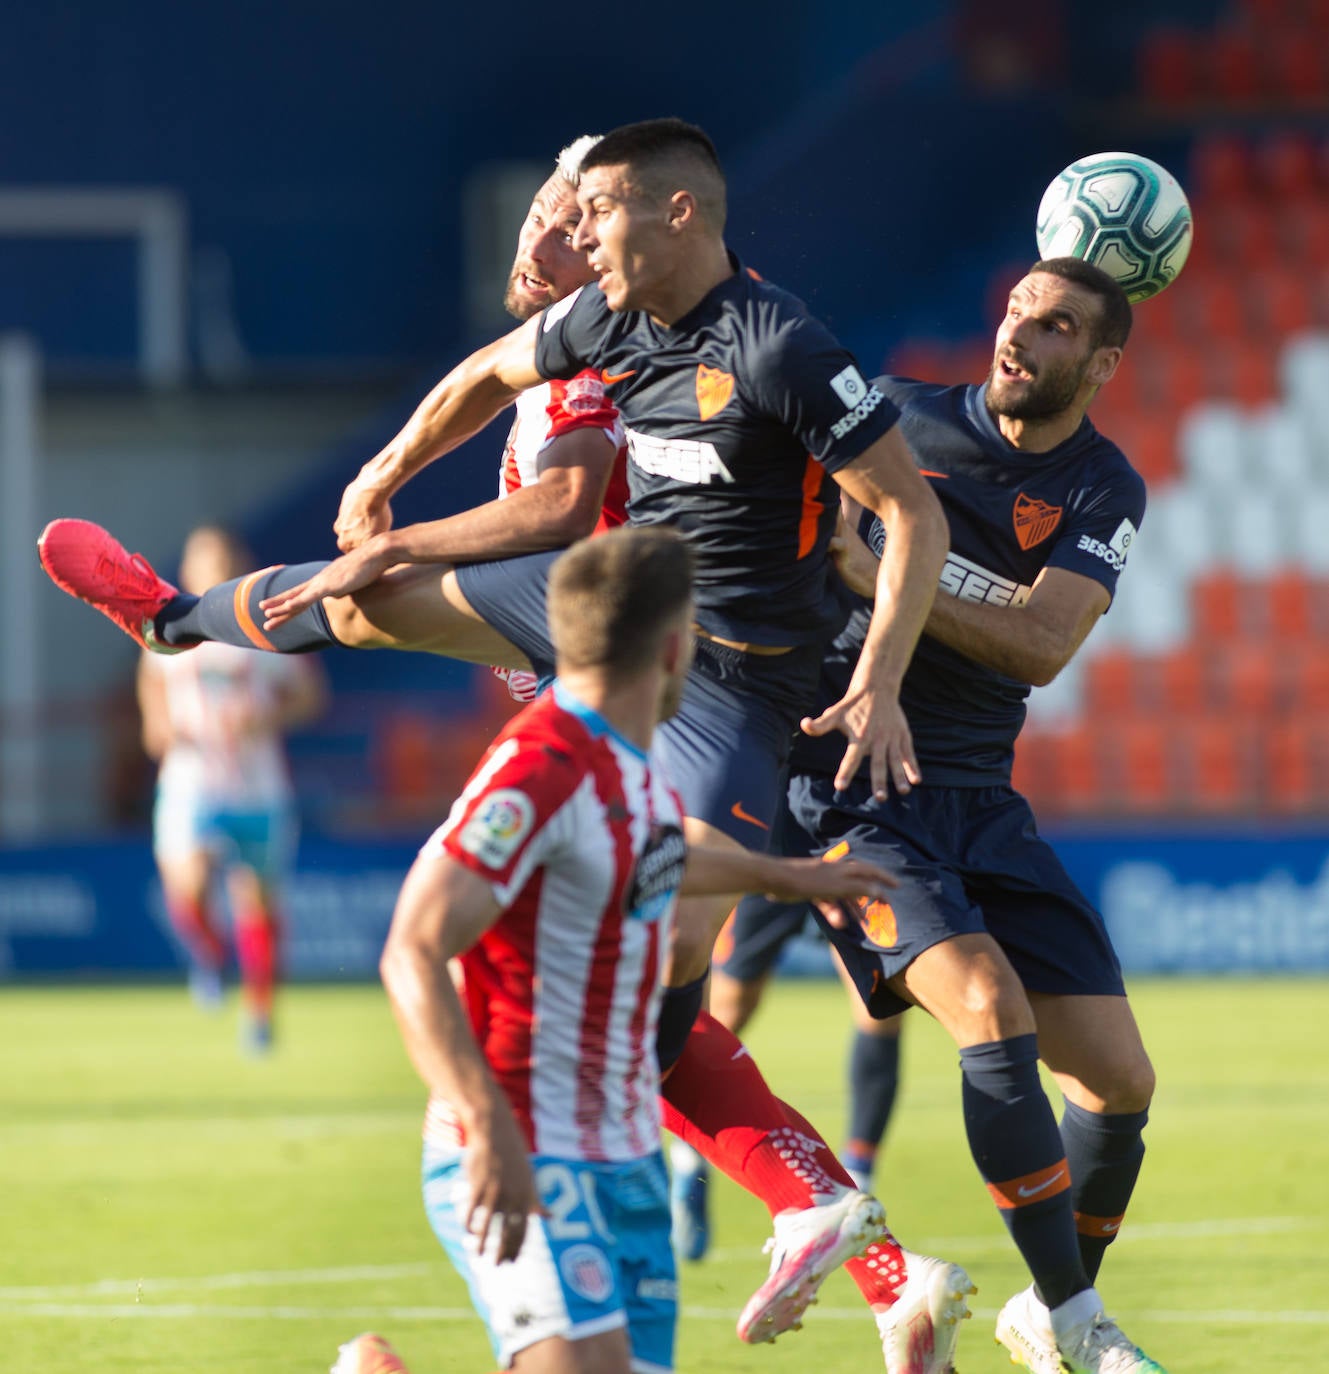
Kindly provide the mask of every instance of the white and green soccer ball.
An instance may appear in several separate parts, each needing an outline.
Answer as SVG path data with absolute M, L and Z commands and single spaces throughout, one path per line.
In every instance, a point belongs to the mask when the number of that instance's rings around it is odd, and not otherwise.
M 1151 298 L 1177 278 L 1188 256 L 1193 236 L 1193 219 L 1189 203 L 1178 181 L 1159 164 L 1138 154 L 1108 151 L 1079 159 L 1063 170 L 1046 189 L 1037 211 L 1036 238 L 1041 259 L 1073 255 L 1100 267 L 1120 283 L 1133 304 Z

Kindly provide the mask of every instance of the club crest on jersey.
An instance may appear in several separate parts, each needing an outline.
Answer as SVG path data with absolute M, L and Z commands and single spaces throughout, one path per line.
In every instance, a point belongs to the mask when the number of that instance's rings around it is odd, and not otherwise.
M 1028 550 L 1047 539 L 1057 527 L 1063 514 L 1063 507 L 1050 505 L 1040 499 L 1028 497 L 1021 491 L 1016 497 L 1013 510 L 1013 521 L 1015 533 L 1022 549 Z
M 732 396 L 734 388 L 734 376 L 719 369 L 699 364 L 695 384 L 700 417 L 704 421 L 710 419 L 727 405 Z
M 606 1302 L 613 1292 L 613 1279 L 607 1259 L 599 1249 L 589 1245 L 578 1244 L 570 1247 L 559 1258 L 559 1268 L 566 1283 L 573 1292 L 588 1302 L 598 1304 Z
M 500 869 L 509 861 L 532 828 L 535 815 L 534 804 L 525 793 L 511 788 L 497 790 L 482 799 L 475 812 L 461 829 L 456 840 L 459 847 L 493 869 Z

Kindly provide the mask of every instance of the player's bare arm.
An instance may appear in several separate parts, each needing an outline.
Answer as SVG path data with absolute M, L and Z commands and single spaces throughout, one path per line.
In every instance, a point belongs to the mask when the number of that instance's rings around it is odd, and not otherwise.
M 1066 569 L 1046 567 L 1041 571 L 1025 604 L 1014 608 L 965 601 L 939 593 L 925 625 L 925 632 L 961 653 L 1009 677 L 1038 687 L 1050 683 L 1071 659 L 1111 601 L 1107 589 L 1095 579 Z
M 474 353 L 450 371 L 423 400 L 397 436 L 363 467 L 345 491 L 334 527 L 341 550 L 350 551 L 391 525 L 390 498 L 405 482 L 429 464 L 479 431 L 522 392 L 543 380 L 534 366 L 535 341 L 538 335 L 540 316 L 534 316 L 520 327 Z
M 502 913 L 488 882 L 447 856 L 418 857 L 404 881 L 380 964 L 381 975 L 411 1060 L 429 1090 L 451 1103 L 466 1133 L 467 1175 L 471 1193 L 467 1228 L 484 1246 L 492 1225 L 497 1228 L 496 1255 L 499 1261 L 514 1260 L 524 1239 L 528 1214 L 542 1211 L 524 1140 L 506 1099 L 494 1079 L 467 1022 L 448 969 L 448 960 L 470 948 Z
M 1011 678 L 1037 686 L 1047 685 L 1068 663 L 1110 603 L 1107 590 L 1096 579 L 1065 569 L 1046 567 L 1040 572 L 1027 603 L 1018 607 L 961 600 L 941 592 L 935 598 L 923 631 L 968 657 Z M 831 548 L 842 579 L 857 594 L 871 597 L 875 588 L 877 557 L 851 526 L 851 522 L 842 519 Z
M 568 545 L 591 533 L 599 517 L 618 449 L 603 429 L 586 428 L 569 431 L 552 440 L 540 456 L 538 480 L 497 499 L 445 518 L 381 532 L 335 560 L 309 580 L 260 603 L 268 630 L 325 598 L 344 596 L 369 586 L 391 567 L 407 564 L 451 564 L 512 557 Z
M 859 900 L 886 900 L 898 883 L 889 872 L 870 862 L 850 857 L 828 862 L 818 858 L 785 859 L 731 845 L 690 845 L 680 895 L 687 897 L 761 892 L 780 902 L 815 902 L 833 920 L 838 914 L 836 903 Z
M 804 720 L 802 729 L 813 735 L 839 728 L 850 740 L 835 780 L 837 787 L 847 787 L 865 756 L 870 760 L 871 785 L 878 798 L 886 797 L 888 780 L 903 793 L 922 778 L 898 696 L 901 683 L 931 605 L 949 541 L 948 527 L 938 500 L 918 472 L 898 426 L 887 432 L 851 463 L 834 474 L 844 493 L 879 517 L 886 530 L 886 551 L 877 569 L 874 608 L 861 655 L 847 694 L 814 720 Z

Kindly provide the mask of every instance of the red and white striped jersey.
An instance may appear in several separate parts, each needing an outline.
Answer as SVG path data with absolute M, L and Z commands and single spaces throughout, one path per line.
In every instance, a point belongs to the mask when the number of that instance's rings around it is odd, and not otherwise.
M 447 855 L 487 879 L 505 912 L 477 943 L 453 963 L 453 973 L 474 1034 L 533 1151 L 603 1162 L 639 1158 L 658 1149 L 660 1125 L 655 1041 L 664 961 L 685 860 L 680 801 L 649 758 L 557 685 L 507 723 L 423 854 Z M 434 1096 L 426 1118 L 425 1137 L 443 1145 L 462 1142 L 461 1130 L 449 1103 Z
M 589 368 L 571 379 L 549 381 L 524 391 L 517 397 L 516 412 L 501 459 L 499 493 L 502 498 L 519 488 L 536 482 L 538 457 L 554 439 L 579 428 L 602 429 L 618 449 L 596 533 L 625 523 L 628 494 L 626 469 L 627 455 L 625 431 L 616 409 L 606 395 L 599 375 Z
M 628 494 L 626 437 L 624 428 L 597 372 L 589 368 L 571 379 L 548 381 L 522 392 L 516 400 L 516 414 L 506 442 L 500 466 L 499 498 L 538 480 L 538 457 L 555 438 L 582 427 L 601 429 L 618 448 L 594 534 L 626 523 Z M 539 685 L 536 675 L 526 670 L 495 667 L 493 673 L 506 683 L 512 699 L 525 703 L 534 699 Z

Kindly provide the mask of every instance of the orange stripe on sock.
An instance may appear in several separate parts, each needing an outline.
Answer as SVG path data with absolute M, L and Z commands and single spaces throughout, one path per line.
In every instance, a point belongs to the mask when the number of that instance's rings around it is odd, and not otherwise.
M 1093 1216 L 1076 1212 L 1076 1228 L 1078 1233 L 1092 1238 L 1109 1239 L 1116 1235 L 1125 1216 L 1105 1217 Z
M 1071 1181 L 1067 1160 L 1063 1158 L 1055 1164 L 1018 1178 L 997 1183 L 987 1183 L 988 1190 L 999 1209 L 1008 1210 L 1042 1201 L 1068 1189 Z
M 256 647 L 276 653 L 275 647 L 262 632 L 254 621 L 248 606 L 249 596 L 258 579 L 267 573 L 283 565 L 273 565 L 273 567 L 265 568 L 251 574 L 238 584 L 234 596 L 234 611 L 239 628 Z

